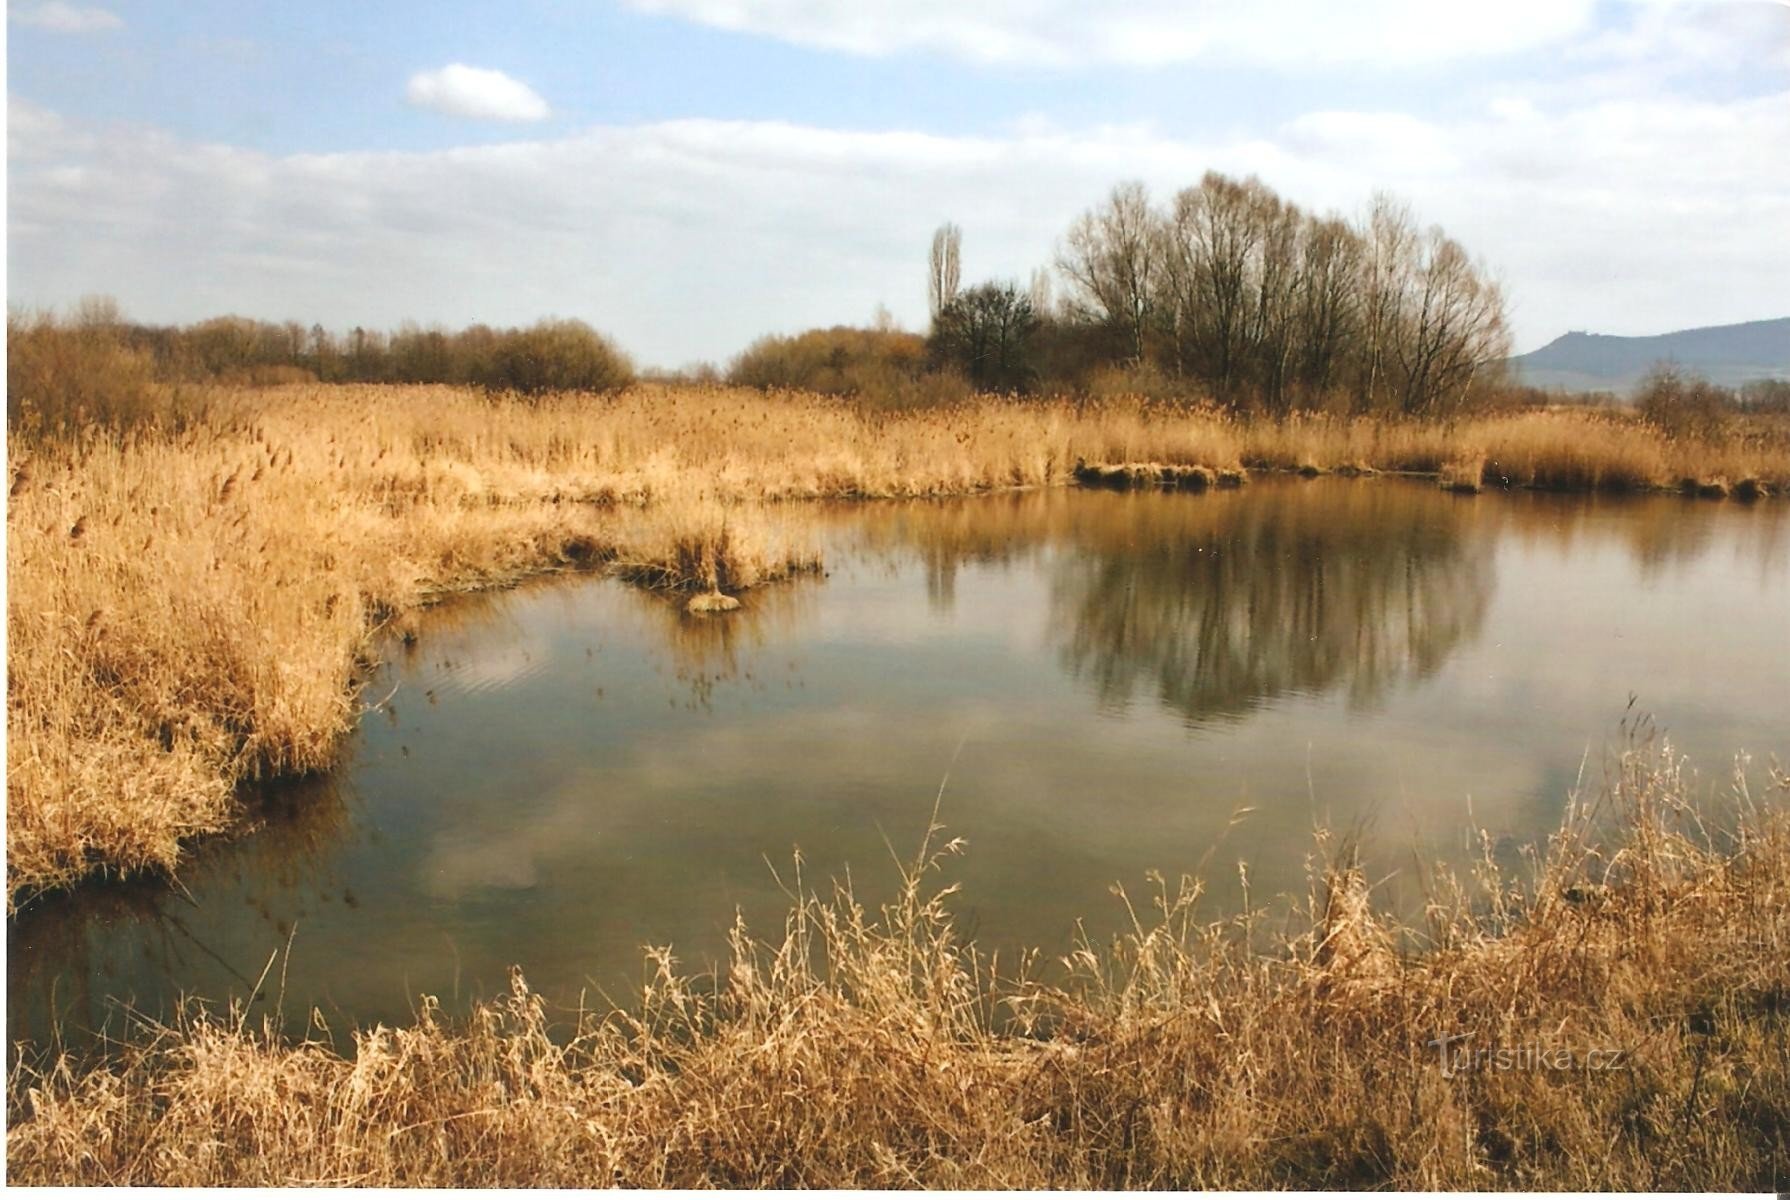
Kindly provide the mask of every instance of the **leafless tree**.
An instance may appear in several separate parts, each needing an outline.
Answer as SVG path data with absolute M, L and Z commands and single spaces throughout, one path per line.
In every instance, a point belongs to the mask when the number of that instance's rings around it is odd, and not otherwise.
M 1297 341 L 1299 358 L 1298 375 L 1309 397 L 1331 391 L 1346 356 L 1357 338 L 1361 305 L 1362 238 L 1346 221 L 1332 217 L 1308 219 L 1303 229 Z
M 1150 204 L 1147 190 L 1141 182 L 1128 182 L 1115 187 L 1104 206 L 1085 213 L 1072 225 L 1057 263 L 1071 289 L 1071 299 L 1086 312 L 1120 332 L 1130 360 L 1140 362 L 1144 359 L 1159 268 L 1160 222 Z
M 1407 206 L 1383 191 L 1373 198 L 1365 229 L 1365 273 L 1363 281 L 1363 325 L 1357 406 L 1364 409 L 1376 407 L 1386 378 L 1389 356 L 1398 337 L 1418 239 L 1415 223 Z
M 1205 378 L 1226 398 L 1240 381 L 1256 297 L 1251 286 L 1263 233 L 1254 211 L 1260 201 L 1255 190 L 1266 191 L 1256 180 L 1241 184 L 1215 172 L 1208 172 L 1199 185 L 1179 192 L 1162 235 L 1165 303 L 1176 346 L 1176 366 Z
M 939 227 L 933 235 L 929 257 L 928 292 L 930 318 L 935 322 L 943 311 L 957 296 L 961 280 L 961 230 L 956 224 L 947 222 Z
M 1504 324 L 1502 292 L 1472 260 L 1463 247 L 1435 226 L 1423 238 L 1395 354 L 1402 373 L 1402 408 L 1409 414 L 1433 414 L 1457 404 L 1475 375 L 1486 364 L 1506 357 L 1510 341 Z
M 1047 268 L 1040 267 L 1032 270 L 1026 295 L 1037 319 L 1048 320 L 1054 315 L 1055 301 L 1050 274 Z

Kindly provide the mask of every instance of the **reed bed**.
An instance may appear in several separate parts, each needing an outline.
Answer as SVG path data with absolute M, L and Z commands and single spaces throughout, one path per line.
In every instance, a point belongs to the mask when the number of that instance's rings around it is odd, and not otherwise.
M 1719 477 L 1739 497 L 1790 486 L 1790 447 L 1770 436 L 1682 443 L 1639 423 L 1571 413 L 1538 413 L 1443 425 L 1317 418 L 1248 424 L 1209 408 L 1129 400 L 1019 401 L 990 398 L 902 411 L 873 411 L 813 395 L 648 385 L 610 396 L 494 397 L 460 388 L 302 385 L 255 390 L 133 382 L 131 422 L 54 423 L 8 440 L 9 736 L 8 905 L 93 874 L 173 870 L 183 840 L 229 827 L 241 781 L 327 768 L 356 716 L 355 687 L 383 629 L 436 598 L 549 570 L 611 568 L 642 584 L 728 593 L 818 566 L 791 499 L 954 495 L 1070 482 L 1078 465 L 1150 463 L 1159 478 L 1232 484 L 1250 469 L 1432 471 L 1459 459 L 1484 457 L 1486 477 L 1529 486 L 1671 486 Z
M 584 1015 L 562 1030 L 516 972 L 509 993 L 457 1023 L 425 997 L 412 1025 L 359 1031 L 347 1056 L 319 1037 L 283 1039 L 270 1020 L 191 1010 L 172 1027 L 142 1026 L 109 1061 L 49 1057 L 14 1067 L 8 1080 L 7 1176 L 16 1184 L 597 1186 L 1078 1188 L 1779 1189 L 1790 1173 L 1790 779 L 1755 800 L 1741 777 L 1724 797 L 1698 786 L 1669 748 L 1638 745 L 1612 763 L 1602 792 L 1571 802 L 1559 831 L 1517 872 L 1500 871 L 1490 849 L 1466 876 L 1434 878 L 1422 928 L 1398 927 L 1379 912 L 1349 839 L 1318 835 L 1307 896 L 1213 920 L 1200 913 L 1198 882 L 1156 880 L 1130 910 L 1133 930 L 1109 946 L 1082 945 L 1057 965 L 992 962 L 959 940 L 940 866 L 959 847 L 934 822 L 892 901 L 872 910 L 845 885 L 815 891 L 794 871 L 785 929 L 765 943 L 736 928 L 730 964 L 718 979 L 682 978 L 668 950 L 649 953 L 649 985 L 626 1010 Z

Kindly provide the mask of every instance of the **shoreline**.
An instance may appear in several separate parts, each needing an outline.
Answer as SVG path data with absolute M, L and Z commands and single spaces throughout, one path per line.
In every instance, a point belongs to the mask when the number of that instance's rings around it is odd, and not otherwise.
M 1639 741 L 1620 755 L 1600 797 L 1572 802 L 1528 881 L 1497 872 L 1441 882 L 1427 932 L 1399 926 L 1379 911 L 1349 840 L 1318 832 L 1306 899 L 1286 896 L 1283 932 L 1261 948 L 1250 937 L 1281 905 L 1195 922 L 1196 883 L 1160 884 L 1160 908 L 1131 934 L 1069 955 L 1065 979 L 992 976 L 978 952 L 958 941 L 939 866 L 952 850 L 937 823 L 881 906 L 839 889 L 796 893 L 781 936 L 760 942 L 736 926 L 730 969 L 707 990 L 661 963 L 626 1007 L 587 1015 L 569 1037 L 551 1036 L 544 1001 L 515 969 L 507 992 L 456 1018 L 426 998 L 412 1023 L 358 1031 L 352 1052 L 249 1023 L 243 1010 L 192 1012 L 172 1025 L 138 1026 L 103 1063 L 39 1057 L 9 1070 L 8 1175 L 14 1182 L 174 1184 L 348 1182 L 399 1185 L 1034 1187 L 1761 1188 L 1790 1168 L 1790 1073 L 1779 1054 L 1790 1014 L 1789 777 L 1758 798 L 1700 799 L 1670 745 Z

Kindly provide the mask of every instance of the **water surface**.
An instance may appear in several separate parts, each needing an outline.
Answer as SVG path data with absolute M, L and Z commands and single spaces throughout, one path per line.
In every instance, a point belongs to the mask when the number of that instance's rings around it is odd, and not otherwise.
M 941 818 L 969 847 L 950 867 L 964 930 L 985 948 L 1065 951 L 1079 922 L 1098 940 L 1125 920 L 1109 885 L 1141 886 L 1149 869 L 1207 875 L 1213 913 L 1240 902 L 1239 860 L 1255 899 L 1302 886 L 1314 825 L 1366 826 L 1370 862 L 1386 903 L 1411 904 L 1426 868 L 1465 855 L 1480 828 L 1508 849 L 1545 837 L 1581 774 L 1594 786 L 1633 695 L 1715 786 L 1740 750 L 1790 759 L 1790 531 L 1782 506 L 1530 495 L 1457 497 L 1401 481 L 1264 480 L 1240 492 L 1201 495 L 1039 491 L 955 501 L 790 509 L 824 547 L 828 576 L 750 592 L 740 612 L 706 619 L 607 578 L 558 579 L 437 609 L 367 687 L 368 713 L 339 771 L 275 793 L 254 836 L 200 847 L 181 876 L 182 887 L 93 888 L 30 912 L 9 926 L 9 1036 L 41 1037 L 54 1013 L 72 1033 L 117 1021 L 111 997 L 160 1014 L 183 992 L 217 1001 L 247 994 L 275 948 L 293 945 L 282 998 L 288 1015 L 320 1010 L 335 1029 L 406 1019 L 421 992 L 458 1007 L 501 988 L 513 963 L 557 1006 L 624 997 L 642 979 L 642 946 L 669 944 L 692 971 L 715 962 L 736 911 L 764 935 L 779 932 L 786 903 L 772 866 L 787 875 L 797 846 L 808 882 L 849 875 L 865 900 L 887 899 L 895 876 L 889 850 L 914 851 L 945 776 Z

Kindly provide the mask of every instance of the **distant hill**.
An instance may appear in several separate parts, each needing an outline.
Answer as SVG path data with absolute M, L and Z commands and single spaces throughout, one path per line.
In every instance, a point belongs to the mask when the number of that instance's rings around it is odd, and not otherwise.
M 1571 332 L 1530 353 L 1507 360 L 1515 379 L 1531 386 L 1624 392 L 1633 388 L 1656 364 L 1668 362 L 1722 385 L 1734 386 L 1760 378 L 1790 378 L 1790 321 L 1789 317 L 1686 330 L 1652 336 L 1630 337 Z

